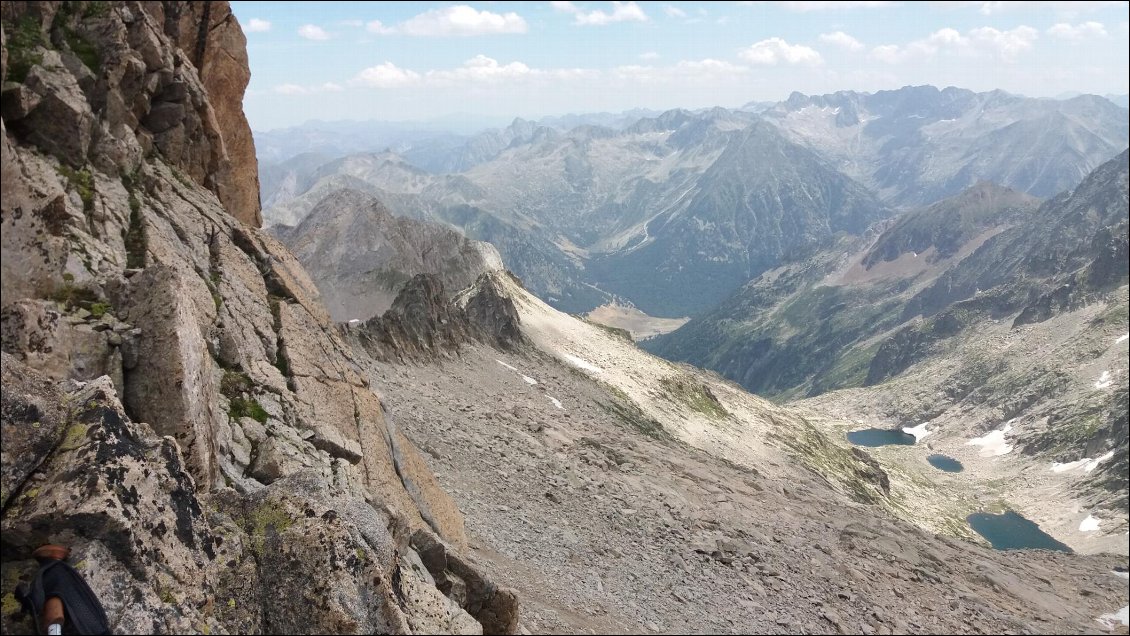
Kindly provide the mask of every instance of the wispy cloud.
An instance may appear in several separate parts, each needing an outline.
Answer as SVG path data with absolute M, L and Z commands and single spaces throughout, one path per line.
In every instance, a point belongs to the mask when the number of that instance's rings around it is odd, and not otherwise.
M 684 10 L 679 8 L 672 5 L 664 5 L 663 8 L 664 13 L 669 17 L 678 18 L 686 18 L 687 14 Z
M 612 9 L 611 13 L 599 10 L 586 11 L 569 1 L 555 1 L 550 3 L 554 9 L 560 12 L 571 13 L 574 17 L 574 24 L 581 25 L 599 26 L 621 22 L 641 22 L 648 21 L 648 16 L 635 1 L 625 2 L 617 1 L 612 3 Z M 669 7 L 678 11 L 682 11 L 674 7 Z
M 498 83 L 528 78 L 532 76 L 539 75 L 542 71 L 531 68 L 524 63 L 516 61 L 505 64 L 501 64 L 496 60 L 480 54 L 468 60 L 460 67 L 454 69 L 430 71 L 426 74 L 426 78 L 432 83 L 436 84 L 483 83 Z
M 979 13 L 986 16 L 997 15 L 1011 11 L 1038 9 L 1048 9 L 1053 10 L 1065 16 L 1092 12 L 1106 8 L 1119 7 L 1125 8 L 1125 1 L 1082 1 L 1078 0 L 1052 1 L 1024 1 L 1020 0 L 1000 1 L 968 0 L 955 0 L 953 1 L 935 1 L 934 5 L 949 8 L 976 7 Z
M 1063 39 L 1074 40 L 1080 40 L 1088 38 L 1104 38 L 1109 36 L 1103 24 L 1096 21 L 1088 21 L 1075 25 L 1064 23 L 1057 23 L 1045 31 L 1051 36 Z
M 351 85 L 383 89 L 398 88 L 418 84 L 422 79 L 420 74 L 408 69 L 401 69 L 391 62 L 386 62 L 364 69 L 360 72 L 350 81 Z
M 655 60 L 661 57 L 659 53 L 654 51 L 649 51 L 639 54 L 638 58 L 642 60 Z
M 833 45 L 849 51 L 856 51 L 861 50 L 865 47 L 859 40 L 841 31 L 837 31 L 830 33 L 826 33 L 819 35 L 818 39 L 824 43 Z
M 608 77 L 617 83 L 632 82 L 647 85 L 665 84 L 682 86 L 691 83 L 707 83 L 734 78 L 750 72 L 749 68 L 726 61 L 707 58 L 700 60 L 683 60 L 669 66 L 627 65 L 616 67 L 609 71 Z
M 270 31 L 272 25 L 270 21 L 257 18 L 251 18 L 248 22 L 245 30 L 248 32 L 266 32 Z
M 336 83 L 331 82 L 327 82 L 322 84 L 314 86 L 306 86 L 290 83 L 283 84 L 273 87 L 272 92 L 283 95 L 304 95 L 343 91 L 344 87 Z
M 528 32 L 528 25 L 524 18 L 514 12 L 496 13 L 485 10 L 481 11 L 467 5 L 454 5 L 424 12 L 395 25 L 386 25 L 377 19 L 366 24 L 367 30 L 373 33 L 388 35 L 403 35 L 425 37 L 471 36 L 505 34 L 520 34 Z
M 298 30 L 298 35 L 306 39 L 318 41 L 330 40 L 330 35 L 321 27 L 311 24 L 302 25 Z
M 813 66 L 821 64 L 823 60 L 819 53 L 813 49 L 802 45 L 791 45 L 781 38 L 773 37 L 756 43 L 739 51 L 739 57 L 752 64 L 769 66 L 770 65 L 784 64 Z
M 853 9 L 864 8 L 880 8 L 894 6 L 898 4 L 897 2 L 885 1 L 856 1 L 847 0 L 843 1 L 787 1 L 778 3 L 785 9 L 796 12 L 806 12 Z
M 890 44 L 876 47 L 870 52 L 874 58 L 889 63 L 897 63 L 910 60 L 920 60 L 930 58 L 942 53 L 967 56 L 991 56 L 1007 62 L 1014 61 L 1018 55 L 1031 48 L 1039 36 L 1037 29 L 1022 25 L 1013 29 L 1004 31 L 991 27 L 982 27 L 970 30 L 965 35 L 952 28 L 940 29 L 921 39 L 913 41 L 903 46 Z
M 453 68 L 418 71 L 399 67 L 390 61 L 364 69 L 348 82 L 351 86 L 387 89 L 422 88 L 473 88 L 477 90 L 526 84 L 559 86 L 562 82 L 575 81 L 593 82 L 603 80 L 611 82 L 631 81 L 643 84 L 669 84 L 704 83 L 738 76 L 752 72 L 748 66 L 717 59 L 683 60 L 671 65 L 626 65 L 604 70 L 592 68 L 536 68 L 519 61 L 504 63 L 480 54 Z M 306 94 L 314 91 L 305 87 L 287 85 L 286 88 L 276 88 L 276 92 L 291 94 Z
M 532 68 L 523 62 L 515 61 L 504 64 L 480 53 L 458 67 L 447 69 L 435 69 L 422 72 L 401 68 L 388 61 L 362 70 L 350 81 L 350 85 L 386 89 L 419 86 L 437 87 L 470 86 L 477 88 L 494 85 L 534 80 L 562 80 L 597 76 L 600 72 L 592 69 L 568 68 L 542 69 Z

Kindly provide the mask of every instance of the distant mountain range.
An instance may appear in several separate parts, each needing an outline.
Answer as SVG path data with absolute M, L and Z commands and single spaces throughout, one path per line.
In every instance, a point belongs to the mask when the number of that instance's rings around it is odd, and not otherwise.
M 441 137 L 405 142 L 396 149 L 339 156 L 305 153 L 261 168 L 265 223 L 295 225 L 325 196 L 343 187 L 366 192 L 381 200 L 394 214 L 444 223 L 473 239 L 493 242 L 506 262 L 534 292 L 563 310 L 581 313 L 613 300 L 656 316 L 675 317 L 705 313 L 749 280 L 782 263 L 800 260 L 897 213 L 897 209 L 936 202 L 984 180 L 1036 196 L 1049 196 L 1077 184 L 1085 174 L 1127 146 L 1127 111 L 1098 96 L 1081 96 L 1062 101 L 925 86 L 869 94 L 848 92 L 812 97 L 796 94 L 780 104 L 751 104 L 741 109 L 674 110 L 633 120 L 635 113 L 569 117 L 545 121 L 568 129 L 517 119 L 509 126 L 465 138 Z
M 497 155 L 460 173 L 436 175 L 416 167 L 395 153 L 361 154 L 330 161 L 310 170 L 298 159 L 283 167 L 288 173 L 264 181 L 294 184 L 293 188 L 266 194 L 268 223 L 296 224 L 325 196 L 345 186 L 373 194 L 397 214 L 448 223 L 475 239 L 493 242 L 509 266 L 537 292 L 567 311 L 584 312 L 614 297 L 624 297 L 648 313 L 669 317 L 695 313 L 718 302 L 741 284 L 793 252 L 810 250 L 837 232 L 859 232 L 892 211 L 812 151 L 788 140 L 774 127 L 747 113 L 717 109 L 706 112 L 670 111 L 655 118 L 642 119 L 623 130 L 584 125 L 564 132 L 518 120 L 502 133 L 487 133 L 466 148 L 489 154 L 508 143 Z
M 1127 110 L 1099 96 L 1085 95 L 1062 101 L 1021 97 L 1001 91 L 978 93 L 952 87 L 940 90 L 930 85 L 867 94 L 848 91 L 819 96 L 796 94 L 762 114 L 796 141 L 819 151 L 844 172 L 876 191 L 888 203 L 899 206 L 925 205 L 957 193 L 982 179 L 1041 197 L 1052 196 L 1077 184 L 1083 176 L 1127 146 Z
M 463 146 L 481 145 L 480 137 L 497 137 L 507 129 L 524 121 L 520 118 L 509 119 L 501 117 L 463 114 L 417 122 L 347 121 L 325 121 L 313 120 L 297 126 L 255 132 L 256 148 L 260 163 L 277 164 L 306 153 L 319 153 L 334 158 L 356 153 L 392 150 L 411 158 L 418 166 L 437 172 L 452 170 L 447 164 L 449 156 L 461 154 Z M 634 109 L 618 113 L 604 112 L 548 116 L 531 123 L 557 129 L 565 130 L 582 125 L 598 125 L 615 128 L 622 128 L 642 118 L 656 116 L 662 112 L 648 109 Z

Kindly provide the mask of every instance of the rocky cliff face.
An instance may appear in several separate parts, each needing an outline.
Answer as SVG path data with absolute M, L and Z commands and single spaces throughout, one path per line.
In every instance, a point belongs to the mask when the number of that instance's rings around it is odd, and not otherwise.
M 166 34 L 190 57 L 209 96 L 228 161 L 221 165 L 207 187 L 214 191 L 229 214 L 255 228 L 261 225 L 258 166 L 254 143 L 250 128 L 242 109 L 242 99 L 250 77 L 245 36 L 226 2 L 178 3 L 147 2 L 146 9 L 163 22 Z
M 249 77 L 243 33 L 225 3 L 136 3 L 12 2 L 4 8 L 11 68 L 5 71 L 4 110 L 6 125 L 48 154 L 78 170 L 88 162 L 107 172 L 131 172 L 153 148 L 191 179 L 213 191 L 234 217 L 255 228 L 260 224 L 257 167 L 252 137 L 240 104 Z
M 29 551 L 48 539 L 69 544 L 119 631 L 364 632 L 513 631 L 517 620 L 517 602 L 459 555 L 466 542 L 461 514 L 375 395 L 349 347 L 340 339 L 303 268 L 279 242 L 257 230 L 257 185 L 234 168 L 242 144 L 239 102 L 247 75 L 242 37 L 226 3 L 34 2 L 4 4 L 3 183 L 2 201 L 4 394 L 3 593 L 20 577 L 30 575 Z M 5 597 L 4 632 L 24 631 Z

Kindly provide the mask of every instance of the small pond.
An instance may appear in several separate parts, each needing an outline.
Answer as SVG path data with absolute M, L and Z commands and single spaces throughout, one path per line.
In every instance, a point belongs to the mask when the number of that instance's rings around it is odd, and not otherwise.
M 960 472 L 964 469 L 960 461 L 945 455 L 939 454 L 933 454 L 927 457 L 927 461 L 934 467 L 946 472 Z
M 973 529 L 989 541 L 993 548 L 999 550 L 1038 549 L 1071 552 L 1070 548 L 1039 529 L 1037 524 L 1012 511 L 1008 511 L 1002 514 L 978 513 L 969 515 L 967 519 Z
M 847 438 L 849 442 L 858 446 L 877 447 L 888 445 L 915 445 L 916 437 L 898 430 L 880 429 L 872 428 L 848 433 Z

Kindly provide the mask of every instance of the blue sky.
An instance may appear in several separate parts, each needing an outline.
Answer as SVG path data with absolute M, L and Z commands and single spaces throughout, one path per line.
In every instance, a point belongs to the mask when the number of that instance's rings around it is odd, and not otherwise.
M 796 91 L 812 94 L 848 90 L 874 91 L 912 84 L 954 85 L 977 90 L 1000 89 L 1044 98 L 1071 92 L 1126 93 L 1129 73 L 1128 2 L 477 2 L 473 3 L 231 2 L 247 37 L 252 76 L 244 106 L 254 130 L 293 126 L 312 119 L 418 121 L 465 113 L 492 123 L 500 119 L 643 108 L 738 106 L 751 101 L 777 101 Z

